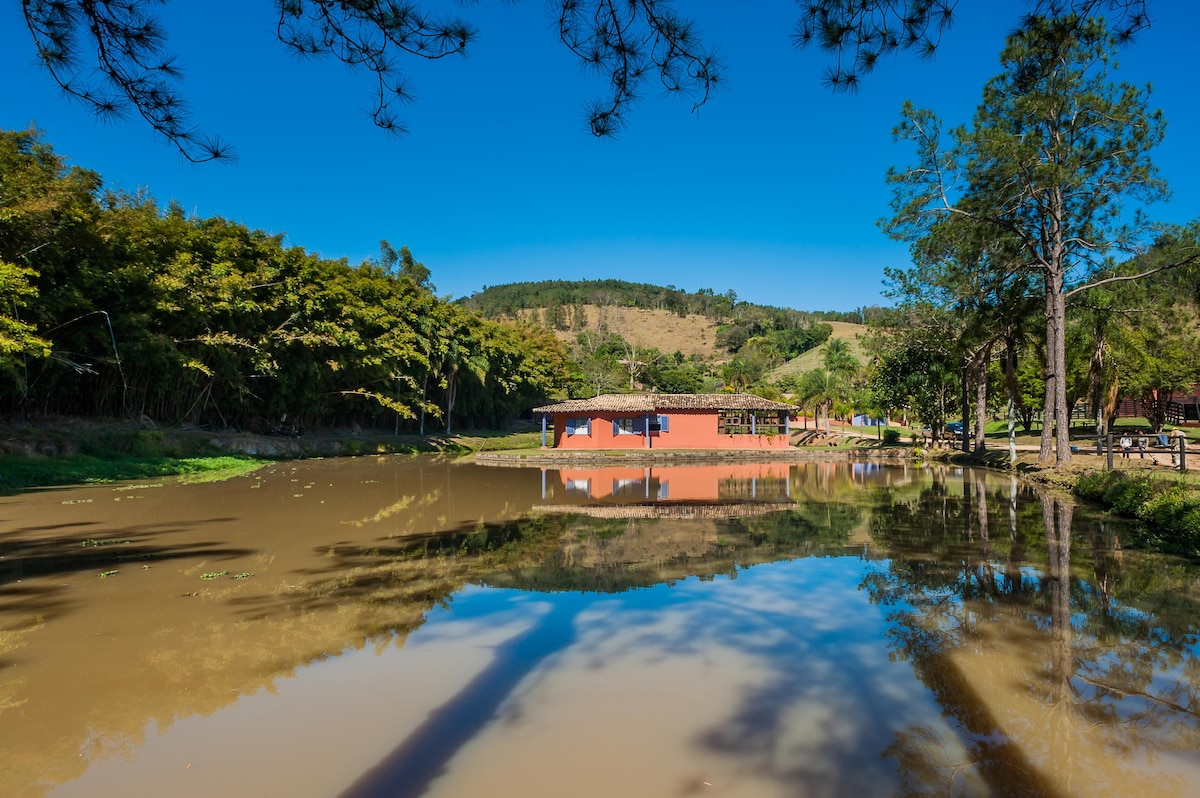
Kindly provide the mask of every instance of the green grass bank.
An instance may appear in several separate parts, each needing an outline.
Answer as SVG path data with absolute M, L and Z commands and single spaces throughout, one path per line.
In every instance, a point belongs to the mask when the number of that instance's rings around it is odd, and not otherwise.
M 1200 557 L 1200 474 L 1157 474 L 1140 471 L 1117 471 L 1113 470 L 1081 474 L 1076 481 L 1072 491 L 1081 498 L 1099 503 L 1117 515 L 1141 521 L 1139 543 L 1156 549 L 1193 557 Z
M 133 424 L 72 419 L 54 419 L 35 423 L 0 426 L 0 496 L 35 488 L 183 475 L 192 481 L 221 479 L 243 474 L 276 460 L 378 454 L 412 454 L 433 452 L 463 454 L 493 449 L 537 448 L 541 437 L 527 426 L 519 429 L 452 435 L 398 436 L 376 431 L 326 430 L 294 438 L 197 429 L 145 429 Z

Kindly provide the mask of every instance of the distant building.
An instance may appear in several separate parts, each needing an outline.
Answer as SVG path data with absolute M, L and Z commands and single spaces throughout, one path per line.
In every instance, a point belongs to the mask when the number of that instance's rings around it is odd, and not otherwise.
M 552 448 L 566 450 L 645 449 L 786 449 L 789 445 L 790 417 L 797 409 L 794 405 L 768 400 L 748 394 L 608 394 L 589 399 L 572 400 L 535 408 L 533 412 L 542 417 L 543 447 L 549 444 L 548 433 L 552 429 Z
M 1168 404 L 1166 417 L 1167 423 L 1179 425 L 1195 425 L 1200 422 L 1200 384 L 1194 384 L 1189 392 L 1177 392 L 1172 395 L 1172 401 Z M 1116 417 L 1136 417 L 1145 416 L 1141 401 L 1137 399 L 1124 399 L 1119 402 L 1116 413 Z

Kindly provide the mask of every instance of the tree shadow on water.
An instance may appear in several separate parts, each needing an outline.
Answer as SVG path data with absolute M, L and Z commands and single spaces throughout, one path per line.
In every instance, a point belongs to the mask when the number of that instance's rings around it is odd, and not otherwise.
M 53 598 L 63 587 L 30 586 L 18 583 L 28 579 L 64 576 L 90 572 L 102 573 L 130 563 L 145 563 L 192 558 L 227 559 L 247 556 L 257 553 L 255 549 L 227 546 L 218 541 L 194 542 L 172 544 L 158 540 L 166 536 L 191 530 L 198 526 L 232 520 L 217 518 L 161 527 L 143 526 L 95 531 L 96 538 L 81 538 L 78 534 L 47 537 L 19 538 L 7 537 L 0 541 L 0 612 L 13 611 L 48 616 L 63 612 L 67 603 Z
M 531 628 L 495 648 L 491 663 L 451 699 L 432 713 L 404 742 L 342 794 L 342 798 L 415 798 L 425 793 L 455 755 L 495 717 L 499 708 L 525 678 L 539 668 L 546 659 L 572 645 L 575 639 L 575 620 L 585 602 L 560 599 L 552 602 L 550 611 L 539 618 Z
M 292 571 L 303 580 L 287 593 L 243 597 L 233 601 L 247 617 L 261 617 L 279 612 L 319 611 L 354 605 L 392 606 L 406 605 L 414 612 L 423 613 L 469 583 L 484 583 L 493 574 L 519 564 L 540 563 L 556 546 L 562 532 L 562 518 L 525 518 L 510 522 L 465 525 L 444 531 L 383 538 L 373 545 L 343 542 L 322 546 L 314 551 L 323 565 Z M 382 628 L 361 629 L 368 636 L 389 630 Z

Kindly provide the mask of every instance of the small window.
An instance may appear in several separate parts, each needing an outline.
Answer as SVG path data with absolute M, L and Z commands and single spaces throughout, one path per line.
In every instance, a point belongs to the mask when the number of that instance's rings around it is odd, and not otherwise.
M 612 496 L 619 498 L 640 498 L 644 496 L 646 492 L 646 485 L 643 479 L 612 479 Z
M 565 490 L 568 495 L 578 495 L 591 498 L 590 479 L 567 479 L 565 482 Z
M 625 434 L 642 434 L 644 427 L 644 419 L 639 418 L 619 418 L 613 420 L 613 436 Z
M 669 431 L 669 418 L 664 415 L 649 416 L 649 431 L 653 433 L 656 432 L 665 432 Z
M 590 435 L 590 419 L 586 418 L 569 418 L 566 423 L 565 432 L 568 435 Z

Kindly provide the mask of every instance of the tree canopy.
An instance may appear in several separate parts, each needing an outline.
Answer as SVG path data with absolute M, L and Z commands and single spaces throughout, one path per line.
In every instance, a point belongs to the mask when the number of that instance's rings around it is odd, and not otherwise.
M 123 0 L 97 3 L 90 0 L 27 0 L 20 5 L 38 61 L 64 92 L 107 118 L 133 113 L 175 146 L 188 160 L 203 161 L 229 157 L 230 146 L 193 123 L 181 85 L 183 70 L 169 47 L 169 32 L 152 11 L 166 0 Z M 690 98 L 694 111 L 706 103 L 723 82 L 723 68 L 715 47 L 702 40 L 693 20 L 676 10 L 671 0 L 547 0 L 552 26 L 561 42 L 586 68 L 604 77 L 608 93 L 588 103 L 585 117 L 594 136 L 611 136 L 626 126 L 631 105 L 656 86 L 662 93 Z M 394 109 L 415 98 L 403 67 L 409 59 L 436 60 L 466 54 L 479 33 L 466 14 L 448 15 L 429 10 L 436 3 L 405 0 L 274 0 L 277 40 L 300 56 L 333 58 L 371 76 L 371 120 L 382 129 L 402 136 L 407 130 Z M 818 46 L 834 60 L 825 73 L 825 82 L 834 89 L 850 90 L 886 56 L 906 49 L 929 57 L 951 25 L 959 0 L 805 0 L 791 38 L 798 47 Z M 1030 17 L 1106 14 L 1117 36 L 1127 40 L 1149 24 L 1148 0 L 1029 0 Z
M 67 164 L 35 131 L 0 132 L 0 413 L 101 416 L 257 430 L 354 424 L 424 432 L 426 417 L 437 418 L 447 431 L 459 424 L 501 427 L 566 385 L 566 351 L 547 330 L 513 320 L 492 321 L 433 295 L 429 272 L 404 246 L 398 252 L 382 241 L 380 260 L 360 264 L 324 259 L 271 235 L 219 218 L 187 217 L 177 204 L 163 209 L 145 195 L 103 191 L 99 175 Z
M 913 142 L 918 150 L 918 163 L 890 174 L 895 189 L 894 216 L 884 227 L 896 238 L 927 243 L 942 219 L 957 217 L 993 239 L 1012 242 L 1013 256 L 995 262 L 996 274 L 1033 275 L 1044 297 L 1046 364 L 1042 461 L 1066 462 L 1070 457 L 1066 364 L 1066 301 L 1069 296 L 1107 282 L 1133 280 L 1141 274 L 1114 275 L 1110 258 L 1117 254 L 1137 255 L 1148 247 L 1155 229 L 1140 212 L 1140 205 L 1163 198 L 1167 190 L 1148 154 L 1162 137 L 1162 114 L 1149 108 L 1147 91 L 1110 79 L 1118 39 L 1100 19 L 1036 18 L 1010 37 L 1001 58 L 1005 71 L 987 84 L 972 126 L 955 129 L 943 143 L 940 122 L 932 113 L 907 106 L 896 138 Z M 1180 262 L 1195 259 L 1195 253 L 1187 253 Z

